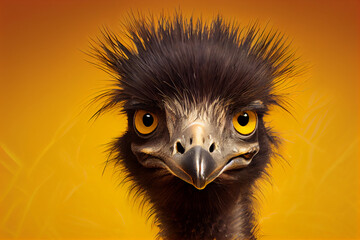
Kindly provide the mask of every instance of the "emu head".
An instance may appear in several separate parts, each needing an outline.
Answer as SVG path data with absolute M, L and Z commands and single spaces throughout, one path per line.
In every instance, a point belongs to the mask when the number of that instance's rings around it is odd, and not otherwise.
M 265 125 L 263 118 L 271 105 L 279 105 L 280 99 L 275 90 L 293 71 L 293 60 L 282 40 L 282 36 L 275 32 L 267 33 L 258 29 L 256 25 L 241 30 L 238 26 L 225 23 L 221 17 L 217 17 L 209 25 L 194 19 L 185 20 L 180 14 L 173 19 L 162 17 L 156 21 L 152 19 L 133 19 L 128 27 L 127 34 L 132 45 L 126 45 L 124 40 L 105 30 L 105 40 L 93 49 L 95 57 L 100 60 L 101 66 L 115 77 L 115 85 L 100 97 L 106 99 L 98 114 L 116 106 L 128 115 L 128 131 L 120 138 L 116 140 L 112 148 L 115 162 L 125 168 L 129 178 L 144 191 L 156 198 L 156 194 L 167 184 L 190 186 L 196 191 L 217 185 L 234 183 L 250 186 L 263 172 L 269 162 L 272 144 L 276 142 L 271 132 Z

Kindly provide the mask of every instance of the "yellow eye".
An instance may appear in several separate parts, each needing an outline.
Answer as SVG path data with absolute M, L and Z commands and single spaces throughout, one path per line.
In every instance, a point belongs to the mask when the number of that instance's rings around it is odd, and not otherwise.
M 251 111 L 245 111 L 237 113 L 232 119 L 233 125 L 236 131 L 243 135 L 248 135 L 252 133 L 255 129 L 257 124 L 257 116 L 255 112 Z
M 135 114 L 134 121 L 136 130 L 141 134 L 146 135 L 152 133 L 156 128 L 158 124 L 158 119 L 156 115 L 150 112 L 142 110 L 138 110 Z

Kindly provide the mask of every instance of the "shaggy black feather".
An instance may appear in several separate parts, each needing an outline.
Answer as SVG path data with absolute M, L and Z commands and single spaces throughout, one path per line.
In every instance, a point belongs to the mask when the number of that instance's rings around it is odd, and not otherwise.
M 262 118 L 271 105 L 280 105 L 283 101 L 275 90 L 294 74 L 294 57 L 288 50 L 282 35 L 276 32 L 267 32 L 254 25 L 247 28 L 241 28 L 235 24 L 226 23 L 219 15 L 209 25 L 198 19 L 184 19 L 181 14 L 176 14 L 174 18 L 160 17 L 159 19 L 139 17 L 130 19 L 127 32 L 128 39 L 124 41 L 108 30 L 104 30 L 104 40 L 93 46 L 92 55 L 100 61 L 99 66 L 115 78 L 115 85 L 96 98 L 106 100 L 95 116 L 116 106 L 128 115 L 128 131 L 112 144 L 111 150 L 115 166 L 122 168 L 133 185 L 133 189 L 151 203 L 156 223 L 160 228 L 159 237 L 172 240 L 183 239 L 255 239 L 255 222 L 252 208 L 254 185 L 255 181 L 264 174 L 277 139 L 265 125 Z M 175 177 L 165 170 L 143 168 L 130 149 L 131 142 L 143 142 L 133 129 L 133 116 L 136 109 L 153 109 L 158 112 L 164 112 L 164 103 L 169 99 L 176 99 L 180 102 L 186 101 L 195 104 L 220 100 L 226 104 L 230 112 L 259 99 L 265 107 L 257 112 L 259 119 L 258 131 L 260 151 L 254 158 L 249 166 L 240 170 L 233 171 L 231 179 L 219 177 L 202 190 L 197 190 L 191 185 Z M 168 137 L 166 130 L 159 136 Z M 125 44 L 129 39 L 131 44 Z

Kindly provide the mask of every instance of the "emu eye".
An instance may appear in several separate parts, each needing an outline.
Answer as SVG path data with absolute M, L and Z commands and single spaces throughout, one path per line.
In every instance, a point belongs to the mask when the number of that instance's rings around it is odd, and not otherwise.
M 135 128 L 139 133 L 143 135 L 147 135 L 153 132 L 156 128 L 158 124 L 158 119 L 156 115 L 150 112 L 142 110 L 137 110 L 134 117 L 134 122 Z
M 232 119 L 233 125 L 236 131 L 243 135 L 248 135 L 252 133 L 255 129 L 257 124 L 257 116 L 255 112 L 251 111 L 245 111 L 237 113 Z

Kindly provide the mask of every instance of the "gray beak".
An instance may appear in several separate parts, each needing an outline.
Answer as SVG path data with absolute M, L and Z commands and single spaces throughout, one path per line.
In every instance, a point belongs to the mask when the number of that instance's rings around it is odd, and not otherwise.
M 207 150 L 198 145 L 188 150 L 179 160 L 178 163 L 179 166 L 190 179 L 189 179 L 194 186 L 199 189 L 203 189 L 210 182 L 211 174 L 219 167 L 216 163 L 214 159 Z

